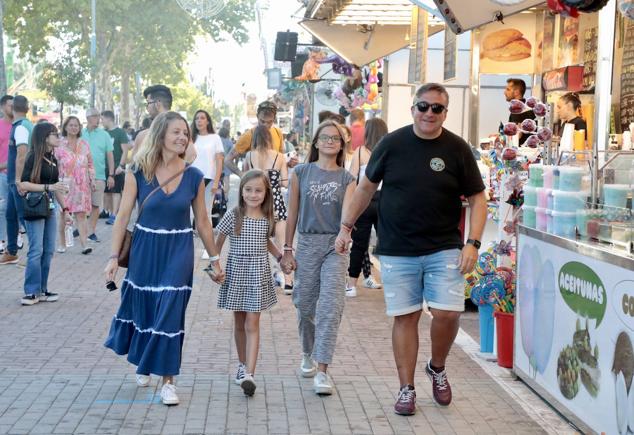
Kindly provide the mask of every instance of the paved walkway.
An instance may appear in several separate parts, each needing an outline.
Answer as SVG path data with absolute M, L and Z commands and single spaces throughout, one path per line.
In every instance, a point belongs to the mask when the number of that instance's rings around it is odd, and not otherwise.
M 253 398 L 246 398 L 232 380 L 237 364 L 232 335 L 232 314 L 216 309 L 217 288 L 202 271 L 203 261 L 197 263 L 192 296 L 188 307 L 182 374 L 176 379 L 181 405 L 168 408 L 159 402 L 158 379 L 153 378 L 150 388 L 137 388 L 134 379 L 134 367 L 102 346 L 119 301 L 119 291 L 108 293 L 101 273 L 109 250 L 109 228 L 100 223 L 98 235 L 104 239 L 90 256 L 81 256 L 77 247 L 64 254 L 55 254 L 49 287 L 62 295 L 57 303 L 41 303 L 31 307 L 19 306 L 24 270 L 23 266 L 0 266 L 0 433 L 91 434 L 213 434 L 217 433 L 254 434 L 322 434 L 400 434 L 547 433 L 542 417 L 487 374 L 478 363 L 456 345 L 447 364 L 455 398 L 451 406 L 442 409 L 432 402 L 430 384 L 422 368 L 431 349 L 428 336 L 429 318 L 422 316 L 420 361 L 417 371 L 418 413 L 412 417 L 395 416 L 393 410 L 398 384 L 391 348 L 391 321 L 385 315 L 381 291 L 361 289 L 358 297 L 347 301 L 334 360 L 330 372 L 336 386 L 335 395 L 318 398 L 312 391 L 312 381 L 297 374 L 300 352 L 294 310 L 290 297 L 279 294 L 280 303 L 261 317 L 262 343 L 256 378 L 258 388 Z M 524 395 L 527 389 L 520 383 L 514 382 Z

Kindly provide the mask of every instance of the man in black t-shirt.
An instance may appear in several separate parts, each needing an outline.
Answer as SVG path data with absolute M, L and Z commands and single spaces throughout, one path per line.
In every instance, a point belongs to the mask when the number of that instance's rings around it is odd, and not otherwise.
M 392 341 L 401 386 L 394 412 L 403 415 L 415 414 L 416 395 L 413 384 L 418 351 L 418 325 L 425 300 L 433 315 L 431 327 L 432 354 L 425 371 L 432 381 L 435 402 L 445 406 L 451 402 L 451 391 L 444 368 L 445 361 L 458 331 L 460 314 L 464 309 L 464 274 L 473 270 L 486 220 L 486 201 L 481 176 L 469 146 L 463 139 L 441 127 L 446 118 L 449 97 L 443 85 L 431 83 L 422 86 L 417 92 L 411 110 L 414 123 L 388 134 L 375 147 L 363 177 L 351 201 L 344 209 L 340 231 L 335 245 L 338 252 L 345 253 L 351 241 L 350 233 L 357 218 L 365 210 L 378 186 L 382 182 L 378 211 L 378 242 L 376 251 L 380 256 L 387 315 L 394 316 Z M 469 240 L 464 246 L 459 227 L 462 204 L 461 196 L 466 197 L 471 208 Z
M 526 91 L 526 83 L 521 79 L 509 78 L 504 93 L 507 103 L 515 99 L 525 102 L 524 95 Z M 531 119 L 535 120 L 536 116 L 533 111 L 529 109 L 517 114 L 510 113 L 509 118 L 509 122 L 515 123 L 519 126 L 525 119 Z M 529 135 L 520 133 L 519 141 L 519 145 L 522 145 L 528 139 Z

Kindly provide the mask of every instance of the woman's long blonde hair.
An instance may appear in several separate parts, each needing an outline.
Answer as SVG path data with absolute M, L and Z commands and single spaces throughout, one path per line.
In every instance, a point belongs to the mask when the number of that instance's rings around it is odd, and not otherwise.
M 164 145 L 166 133 L 170 122 L 177 120 L 181 120 L 185 124 L 189 143 L 191 140 L 191 132 L 187 121 L 177 112 L 170 111 L 159 114 L 153 121 L 146 136 L 134 158 L 134 170 L 141 170 L 148 184 L 153 180 L 158 166 L 162 163 L 163 155 L 162 153 Z M 186 153 L 184 152 L 178 156 L 183 159 Z

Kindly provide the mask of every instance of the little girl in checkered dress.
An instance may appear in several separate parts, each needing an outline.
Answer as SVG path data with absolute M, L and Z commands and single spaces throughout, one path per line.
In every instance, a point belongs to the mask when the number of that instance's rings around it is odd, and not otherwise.
M 277 302 L 268 255 L 270 253 L 280 261 L 282 255 L 271 240 L 275 225 L 272 190 L 268 178 L 264 172 L 259 170 L 250 170 L 242 178 L 239 189 L 239 203 L 236 208 L 226 213 L 217 226 L 218 236 L 216 242 L 220 251 L 227 235 L 231 243 L 226 266 L 226 278 L 219 291 L 218 300 L 218 308 L 234 311 L 235 337 L 239 363 L 235 381 L 243 390 L 245 395 L 250 396 L 254 394 L 256 387 L 253 377 L 259 348 L 259 323 L 261 311 L 269 308 Z

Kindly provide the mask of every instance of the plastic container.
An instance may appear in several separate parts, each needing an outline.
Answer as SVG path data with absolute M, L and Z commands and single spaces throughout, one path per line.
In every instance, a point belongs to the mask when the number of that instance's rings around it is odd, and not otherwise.
M 74 242 L 73 229 L 71 225 L 66 225 L 65 228 L 65 241 L 66 247 L 72 247 L 74 246 Z
M 553 234 L 558 236 L 567 238 L 572 239 L 576 239 L 576 212 L 563 212 L 552 210 L 553 222 Z
M 554 232 L 554 225 L 552 211 L 551 209 L 547 209 L 546 212 L 547 223 L 547 227 L 546 231 L 550 234 L 553 234 Z
M 560 173 L 559 168 L 557 165 L 553 170 L 553 183 L 552 188 L 555 189 L 559 189 L 559 181 Z
M 603 204 L 609 206 L 614 207 L 627 208 L 627 203 L 628 197 L 630 190 L 630 186 L 626 184 L 605 184 L 603 187 Z
M 524 197 L 524 204 L 528 206 L 537 206 L 538 203 L 537 194 L 539 188 L 533 186 L 527 185 L 523 187 Z
M 536 208 L 537 207 L 533 206 L 524 205 L 522 208 L 523 212 L 523 225 L 524 225 L 531 228 L 536 228 Z
M 537 207 L 535 208 L 536 216 L 536 229 L 542 231 L 547 231 L 547 209 L 545 208 Z
M 513 368 L 513 355 L 514 333 L 514 314 L 496 311 L 494 314 L 496 321 L 497 343 L 497 349 L 498 365 L 505 368 Z
M 553 199 L 553 210 L 561 212 L 575 212 L 579 209 L 584 209 L 587 202 L 588 192 L 573 192 L 558 190 L 552 190 Z
M 544 188 L 547 188 L 552 189 L 554 184 L 554 180 L 555 166 L 545 165 L 543 168 L 543 184 Z
M 592 219 L 595 214 L 593 210 L 587 209 L 580 209 L 576 211 L 576 224 L 577 230 L 580 236 L 584 238 L 589 238 L 588 227 L 588 222 Z
M 568 166 L 559 167 L 559 178 L 558 189 L 563 191 L 576 192 L 580 191 L 582 187 L 582 179 L 585 173 L 584 169 L 580 167 Z
M 536 163 L 538 164 L 533 164 L 529 165 L 529 180 L 531 185 L 537 187 L 543 187 L 543 182 L 544 166 L 540 163 Z
M 494 326 L 493 309 L 492 305 L 488 304 L 478 305 L 479 316 L 480 338 L 480 352 L 487 353 L 493 353 L 493 344 Z
M 549 208 L 549 197 L 551 195 L 552 189 L 543 187 L 545 188 L 537 188 L 537 207 L 544 208 Z M 553 200 L 551 199 L 550 199 L 551 202 Z

